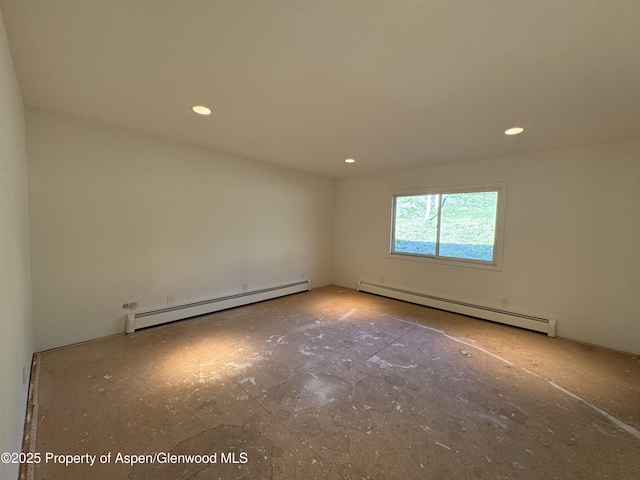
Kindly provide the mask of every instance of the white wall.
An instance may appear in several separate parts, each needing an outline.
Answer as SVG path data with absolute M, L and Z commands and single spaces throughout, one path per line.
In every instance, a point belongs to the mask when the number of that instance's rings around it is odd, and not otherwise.
M 0 452 L 20 452 L 27 393 L 27 386 L 23 382 L 23 367 L 28 380 L 33 350 L 33 332 L 31 306 L 26 161 L 23 105 L 10 54 L 2 14 L 0 10 L 0 330 L 0 378 L 2 382 L 0 390 Z M 18 465 L 0 463 L 0 479 L 18 478 Z
M 244 283 L 250 290 L 308 277 L 313 288 L 331 282 L 334 180 L 87 121 L 40 110 L 27 109 L 28 174 L 30 190 L 31 253 L 33 264 L 34 319 L 37 351 L 123 332 L 125 325 L 124 303 L 138 301 L 138 310 L 166 306 L 169 294 L 177 304 L 241 291 Z
M 500 308 L 502 298 L 507 298 L 511 310 L 558 319 L 558 336 L 640 354 L 640 309 L 637 304 L 640 287 L 640 140 L 497 159 L 475 163 L 410 170 L 338 180 L 336 186 L 335 215 L 334 284 L 355 288 L 359 279 L 377 282 L 384 276 L 385 283 L 413 290 Z M 391 190 L 418 187 L 486 183 L 508 181 L 505 241 L 502 272 L 388 258 L 391 199 Z

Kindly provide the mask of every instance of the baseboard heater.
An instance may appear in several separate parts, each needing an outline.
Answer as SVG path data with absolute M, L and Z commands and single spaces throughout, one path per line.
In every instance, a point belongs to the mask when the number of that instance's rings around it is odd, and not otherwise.
M 398 288 L 384 285 L 379 285 L 360 280 L 357 291 L 370 293 L 448 311 L 505 324 L 544 333 L 551 337 L 556 337 L 556 319 L 549 319 L 468 303 L 416 292 L 413 292 Z
M 251 291 L 175 306 L 148 311 L 132 313 L 127 315 L 126 326 L 126 333 L 133 333 L 137 330 L 166 323 L 236 307 L 310 290 L 310 281 L 304 281 Z

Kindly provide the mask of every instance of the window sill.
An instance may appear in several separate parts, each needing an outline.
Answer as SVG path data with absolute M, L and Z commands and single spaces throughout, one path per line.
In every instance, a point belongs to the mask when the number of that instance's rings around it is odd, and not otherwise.
M 414 261 L 430 263 L 442 265 L 447 265 L 459 267 L 473 268 L 487 270 L 498 271 L 502 271 L 501 262 L 490 263 L 464 260 L 448 259 L 427 257 L 427 256 L 407 254 L 393 253 L 387 254 L 387 258 L 398 260 Z

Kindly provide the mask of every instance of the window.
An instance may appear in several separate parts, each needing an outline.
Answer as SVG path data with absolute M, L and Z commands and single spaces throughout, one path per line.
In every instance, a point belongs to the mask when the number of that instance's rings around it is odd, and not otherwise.
M 469 187 L 451 187 L 420 190 L 393 194 L 391 245 L 391 256 L 399 255 L 440 261 L 441 263 L 456 262 L 466 262 L 477 266 L 500 267 L 502 240 L 502 230 L 506 192 L 506 183 Z

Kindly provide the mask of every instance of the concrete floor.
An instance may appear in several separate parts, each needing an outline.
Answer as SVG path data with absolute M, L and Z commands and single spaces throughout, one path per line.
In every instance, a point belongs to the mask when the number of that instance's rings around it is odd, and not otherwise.
M 117 336 L 38 355 L 36 408 L 37 430 L 32 448 L 43 459 L 30 473 L 36 479 L 253 479 L 502 479 L 640 479 L 640 364 L 635 357 L 531 332 L 336 287 L 325 288 L 142 331 L 129 336 Z M 160 463 L 167 455 L 216 455 L 216 463 L 169 463 Z M 94 467 L 85 463 L 66 466 L 46 455 L 96 455 Z M 157 462 L 131 465 L 123 455 L 154 455 Z

